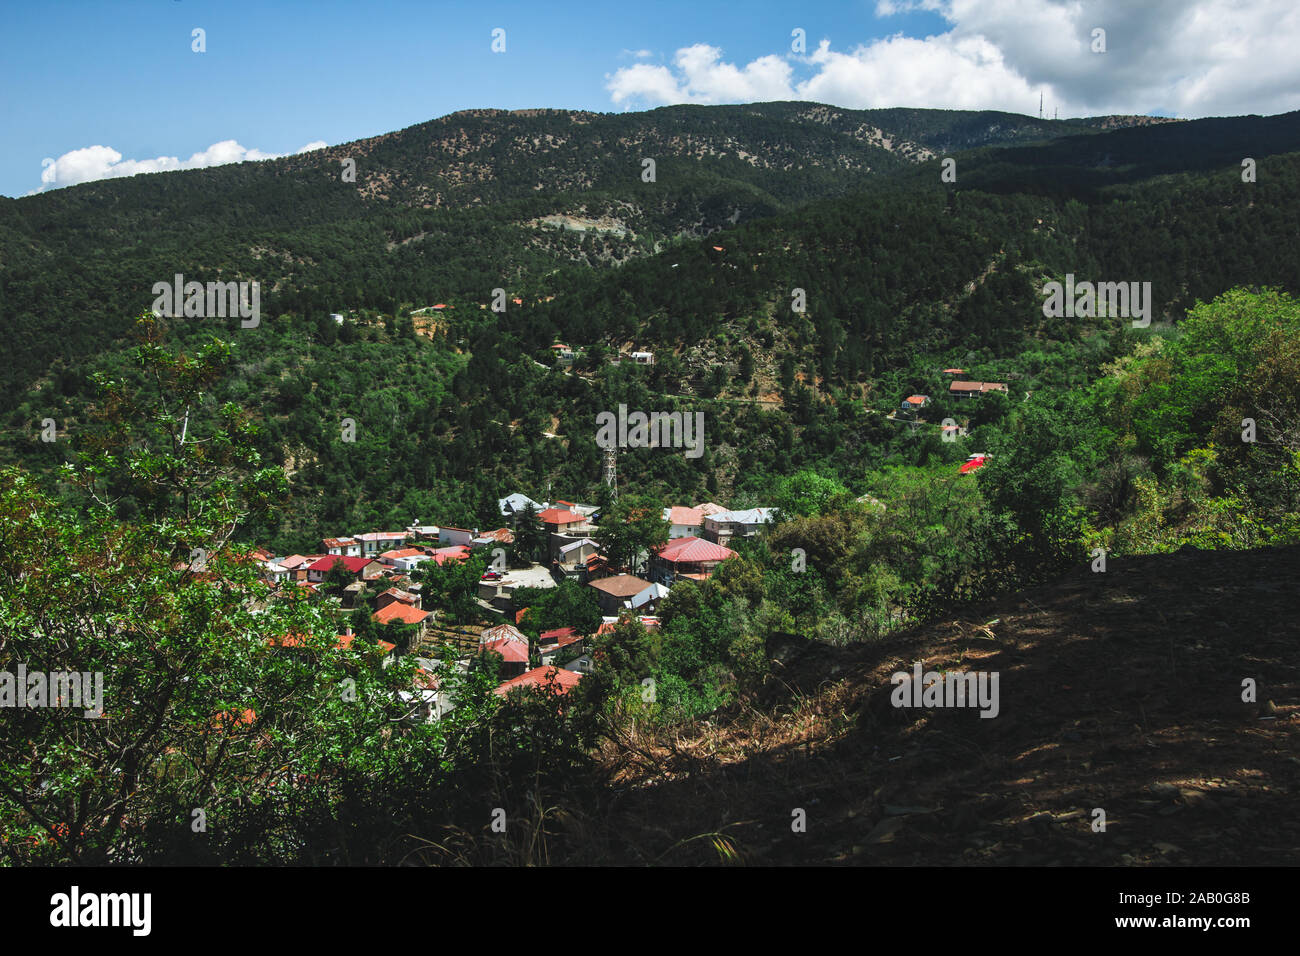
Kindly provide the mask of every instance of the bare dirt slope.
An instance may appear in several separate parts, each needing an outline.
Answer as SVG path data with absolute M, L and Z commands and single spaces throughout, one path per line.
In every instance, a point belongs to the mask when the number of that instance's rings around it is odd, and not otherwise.
M 560 815 L 554 848 L 571 862 L 955 865 L 1298 865 L 1300 856 L 1300 547 L 1243 552 L 1196 551 L 1110 561 L 1105 574 L 1082 568 L 1057 581 L 944 623 L 929 625 L 882 644 L 833 649 L 792 639 L 769 649 L 780 662 L 766 699 L 680 738 L 634 739 L 607 754 L 613 787 L 596 814 Z M 974 710 L 899 710 L 890 705 L 890 675 L 920 659 L 928 668 L 1000 672 L 1000 715 L 982 720 Z M 1242 679 L 1257 681 L 1258 703 L 1242 702 Z M 806 833 L 791 832 L 796 807 L 807 812 Z M 1106 812 L 1105 832 L 1092 829 L 1094 807 Z

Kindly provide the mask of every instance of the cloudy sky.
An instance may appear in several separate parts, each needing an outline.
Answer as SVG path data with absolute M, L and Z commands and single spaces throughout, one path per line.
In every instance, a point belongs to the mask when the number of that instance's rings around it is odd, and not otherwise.
M 461 109 L 553 107 L 607 111 L 640 110 L 678 103 L 710 104 L 799 99 L 857 108 L 900 106 L 1000 110 L 1036 115 L 1041 93 L 1047 115 L 1152 114 L 1188 117 L 1300 110 L 1300 3 L 1290 0 L 782 0 L 565 3 L 420 0 L 62 0 L 51 4 L 11 4 L 0 13 L 0 101 L 6 121 L 0 133 L 0 193 L 13 197 L 112 176 L 268 158 L 384 133 Z M 503 30 L 504 51 L 493 51 L 493 30 Z

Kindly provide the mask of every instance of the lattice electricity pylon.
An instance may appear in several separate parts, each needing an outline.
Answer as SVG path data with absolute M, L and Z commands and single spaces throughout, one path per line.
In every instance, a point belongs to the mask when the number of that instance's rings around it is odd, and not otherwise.
M 611 500 L 616 500 L 617 496 L 616 471 L 617 449 L 612 447 L 606 449 L 604 455 L 604 480 L 606 485 L 610 488 L 611 494 Z

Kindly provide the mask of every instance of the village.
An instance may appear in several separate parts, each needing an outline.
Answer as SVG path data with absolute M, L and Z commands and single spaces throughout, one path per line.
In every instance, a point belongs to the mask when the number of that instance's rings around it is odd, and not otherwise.
M 487 530 L 413 523 L 401 531 L 369 531 L 322 539 L 316 553 L 276 555 L 260 547 L 252 552 L 273 600 L 304 590 L 311 600 L 336 604 L 341 622 L 336 647 L 351 648 L 358 637 L 347 613 L 370 607 L 377 667 L 387 668 L 403 656 L 413 656 L 417 667 L 412 688 L 397 692 L 412 721 L 435 721 L 456 707 L 453 695 L 440 690 L 439 674 L 449 656 L 463 674 L 486 655 L 497 655 L 498 696 L 540 686 L 563 696 L 600 664 L 591 640 L 631 618 L 652 632 L 661 626 L 656 611 L 678 582 L 708 580 L 720 564 L 737 554 L 728 544 L 760 535 L 778 516 L 767 506 L 733 510 L 713 502 L 662 507 L 667 542 L 619 567 L 608 561 L 595 537 L 601 518 L 599 506 L 563 499 L 541 502 L 516 492 L 497 501 L 502 527 Z M 587 633 L 573 622 L 541 631 L 533 639 L 520 628 L 529 609 L 519 595 L 557 587 L 568 580 L 590 589 L 601 615 L 599 626 Z M 477 583 L 472 624 L 441 620 L 442 612 L 426 604 L 421 566 L 463 562 L 481 553 L 487 565 Z M 941 372 L 950 381 L 948 398 L 965 403 L 990 393 L 1008 393 L 1007 383 L 965 381 L 963 368 L 947 368 Z M 545 541 L 540 560 L 524 559 L 512 549 L 521 520 L 539 525 Z M 929 395 L 913 394 L 887 417 L 916 429 L 930 424 L 921 414 L 932 405 Z M 966 434 L 966 429 L 947 417 L 939 427 L 946 441 Z M 958 469 L 964 476 L 983 466 L 989 456 L 975 452 Z M 293 653 L 302 641 L 289 634 L 273 644 L 278 652 Z M 560 364 L 569 365 L 583 353 L 554 345 Z M 651 353 L 636 353 L 626 358 L 639 364 L 653 364 Z
M 651 553 L 641 553 L 631 567 L 611 567 L 593 536 L 600 520 L 599 507 L 562 499 L 541 503 L 517 492 L 497 501 L 504 525 L 491 531 L 414 523 L 402 531 L 370 531 L 323 539 L 318 553 L 275 555 L 259 547 L 252 552 L 273 601 L 303 589 L 311 600 L 335 603 L 344 622 L 349 609 L 374 606 L 375 665 L 385 669 L 407 654 L 416 659 L 413 687 L 397 692 L 410 721 L 435 721 L 456 707 L 455 695 L 442 691 L 439 678 L 449 657 L 463 674 L 487 654 L 497 655 L 498 696 L 539 686 L 563 695 L 600 664 L 589 639 L 612 630 L 622 620 L 635 619 L 649 631 L 661 626 L 655 611 L 679 581 L 706 581 L 721 563 L 737 555 L 727 544 L 757 536 L 776 518 L 773 508 L 727 509 L 716 503 L 663 507 L 667 541 Z M 420 565 L 464 562 L 480 551 L 489 562 L 477 585 L 475 624 L 446 625 L 437 609 L 426 608 Z M 552 589 L 569 580 L 590 589 L 602 621 L 591 634 L 574 625 L 551 628 L 531 639 L 520 627 L 529 609 L 517 597 L 525 589 Z M 545 559 L 509 567 L 506 556 L 521 520 L 538 521 L 545 535 Z M 293 634 L 270 642 L 275 652 L 297 654 L 303 642 Z M 343 623 L 336 637 L 337 648 L 352 648 L 358 636 L 351 624 Z

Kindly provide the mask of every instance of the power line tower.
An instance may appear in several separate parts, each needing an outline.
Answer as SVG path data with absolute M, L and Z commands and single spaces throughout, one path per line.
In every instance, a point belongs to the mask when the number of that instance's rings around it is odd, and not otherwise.
M 1043 117 L 1043 94 L 1040 90 L 1040 100 L 1039 119 L 1041 120 Z
M 604 454 L 604 482 L 610 490 L 611 501 L 617 501 L 617 496 L 616 471 L 617 447 L 606 448 Z

